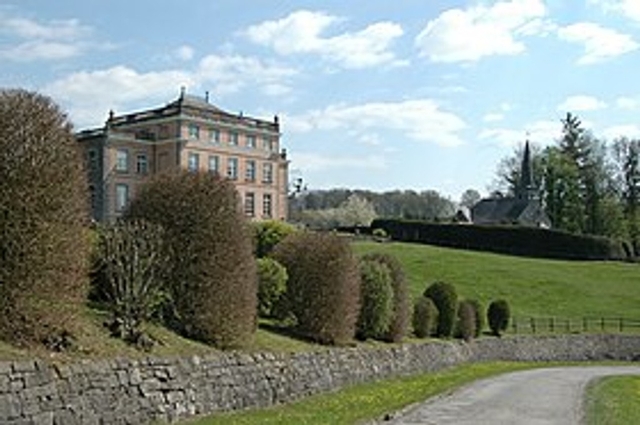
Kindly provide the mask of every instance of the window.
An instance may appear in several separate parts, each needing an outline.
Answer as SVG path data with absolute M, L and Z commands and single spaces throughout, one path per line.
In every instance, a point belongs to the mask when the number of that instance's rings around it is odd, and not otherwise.
M 213 143 L 219 143 L 220 141 L 220 131 L 216 129 L 212 128 L 209 130 L 210 136 L 210 142 Z
M 247 216 L 249 216 L 253 217 L 255 214 L 255 194 L 251 192 L 245 193 L 244 211 Z
M 199 167 L 199 154 L 195 153 L 189 153 L 188 156 L 188 170 L 191 171 L 198 171 Z
M 94 149 L 89 149 L 88 152 L 88 169 L 93 170 L 97 169 L 97 165 L 98 157 L 97 151 Z
M 264 149 L 270 152 L 273 152 L 275 148 L 275 144 L 273 139 L 269 137 L 264 137 L 263 140 L 263 145 Z
M 199 139 L 199 127 L 195 124 L 189 124 L 188 129 L 188 133 L 189 139 Z
M 264 194 L 263 197 L 263 217 L 267 218 L 271 218 L 272 216 L 272 195 L 270 194 Z
M 249 159 L 246 163 L 246 168 L 245 177 L 246 181 L 251 181 L 251 182 L 255 181 L 256 171 L 256 165 L 255 161 Z
M 238 133 L 232 132 L 230 132 L 229 135 L 229 145 L 236 146 L 238 145 Z
M 273 181 L 273 167 L 272 163 L 264 163 L 263 166 L 263 183 L 271 184 Z
M 209 172 L 211 173 L 218 174 L 219 172 L 219 157 L 217 156 L 209 156 Z
M 116 210 L 120 212 L 124 210 L 127 206 L 129 201 L 129 189 L 128 185 L 124 184 L 116 184 Z
M 238 159 L 236 158 L 230 158 L 228 159 L 227 170 L 227 176 L 228 178 L 233 180 L 237 179 L 238 169 Z
M 148 162 L 146 153 L 142 153 L 137 155 L 136 160 L 136 172 L 139 174 L 147 174 L 148 170 Z
M 127 172 L 128 170 L 128 150 L 124 149 L 118 149 L 116 153 L 116 171 L 123 172 Z
M 249 148 L 254 149 L 256 146 L 256 136 L 254 135 L 247 135 L 246 138 L 246 147 Z

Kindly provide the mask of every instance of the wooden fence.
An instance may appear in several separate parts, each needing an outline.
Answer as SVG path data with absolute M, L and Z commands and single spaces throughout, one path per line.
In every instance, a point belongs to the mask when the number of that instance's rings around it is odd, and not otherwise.
M 640 333 L 640 320 L 636 319 L 603 317 L 564 318 L 554 317 L 512 317 L 508 332 L 515 334 L 547 334 L 592 333 Z

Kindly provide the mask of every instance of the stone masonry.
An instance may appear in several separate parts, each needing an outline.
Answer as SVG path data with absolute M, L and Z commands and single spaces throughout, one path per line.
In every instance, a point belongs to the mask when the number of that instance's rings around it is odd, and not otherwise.
M 32 361 L 0 362 L 0 423 L 9 425 L 28 424 L 66 425 L 81 424 L 141 424 L 157 421 L 169 422 L 199 414 L 268 406 L 292 401 L 313 394 L 336 390 L 352 384 L 386 378 L 434 371 L 464 363 L 501 360 L 530 361 L 640 360 L 640 336 L 610 335 L 565 335 L 567 336 L 488 338 L 468 343 L 456 341 L 438 341 L 370 348 L 337 348 L 305 353 L 282 354 L 229 352 L 205 357 L 175 358 L 149 358 L 142 360 L 117 359 L 101 361 L 85 361 L 72 364 L 54 364 L 38 360 Z

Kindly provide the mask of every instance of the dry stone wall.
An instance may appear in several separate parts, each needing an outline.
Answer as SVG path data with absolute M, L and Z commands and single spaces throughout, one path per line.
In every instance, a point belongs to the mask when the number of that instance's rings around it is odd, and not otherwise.
M 172 358 L 149 358 L 142 360 L 119 359 L 104 361 L 88 361 L 71 364 L 52 364 L 42 361 L 0 362 L 0 423 L 9 425 L 26 424 L 142 424 L 154 421 L 173 421 L 198 414 L 267 406 L 292 401 L 308 395 L 335 390 L 353 384 L 385 378 L 439 370 L 462 363 L 501 360 L 527 361 L 640 360 L 640 337 L 620 335 L 587 336 L 570 335 L 542 337 L 518 337 L 499 339 L 482 339 L 469 344 L 455 341 L 440 341 L 384 347 L 330 349 L 307 353 L 287 354 L 230 352 L 208 357 Z

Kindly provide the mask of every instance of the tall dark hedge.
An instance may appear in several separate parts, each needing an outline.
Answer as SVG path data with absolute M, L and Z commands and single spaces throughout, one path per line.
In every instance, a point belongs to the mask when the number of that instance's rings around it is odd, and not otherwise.
M 363 259 L 369 261 L 373 260 L 385 265 L 390 270 L 393 293 L 393 314 L 389 328 L 383 339 L 390 342 L 399 342 L 407 335 L 412 313 L 408 286 L 403 267 L 399 260 L 393 255 L 386 253 L 371 253 L 363 256 Z
M 73 333 L 74 317 L 86 296 L 89 257 L 88 212 L 88 187 L 82 158 L 67 117 L 52 100 L 36 93 L 14 89 L 0 90 L 0 338 L 16 343 L 44 343 L 58 348 L 70 341 L 64 336 Z
M 436 332 L 436 336 L 441 337 L 452 337 L 456 321 L 456 315 L 458 303 L 457 293 L 454 286 L 445 282 L 436 282 L 425 289 L 424 296 L 432 299 L 439 312 Z
M 382 339 L 388 332 L 389 326 L 391 322 L 393 311 L 393 292 L 390 269 L 384 264 L 377 261 L 362 259 L 360 263 L 361 291 L 361 305 L 360 312 L 357 324 L 357 338 L 364 340 L 369 338 Z
M 182 171 L 174 173 L 157 175 L 141 188 L 132 202 L 127 213 L 127 218 L 143 219 L 161 225 L 165 230 L 165 235 L 171 257 L 167 283 L 175 311 L 175 318 L 169 323 L 187 336 L 224 348 L 242 345 L 249 341 L 255 329 L 257 309 L 257 278 L 252 239 L 247 221 L 239 208 L 239 197 L 232 183 L 211 174 Z
M 298 331 L 310 338 L 324 344 L 342 344 L 351 341 L 355 335 L 357 318 L 359 311 L 359 293 L 360 283 L 358 265 L 348 241 L 333 234 L 327 233 L 301 232 L 292 234 L 275 247 L 272 256 L 286 267 L 289 278 L 285 295 L 286 303 L 297 322 Z
M 505 300 L 500 299 L 491 302 L 487 311 L 488 323 L 494 335 L 499 336 L 508 329 L 509 319 L 510 321 L 510 308 L 508 302 Z
M 470 303 L 474 310 L 475 320 L 476 324 L 475 337 L 477 338 L 481 335 L 483 330 L 486 325 L 485 315 L 484 313 L 484 309 L 481 302 L 477 300 L 473 299 L 471 300 L 467 300 L 466 302 Z
M 474 304 L 466 300 L 464 300 L 459 303 L 457 314 L 456 336 L 466 341 L 472 340 L 476 335 L 477 325 L 477 321 Z

